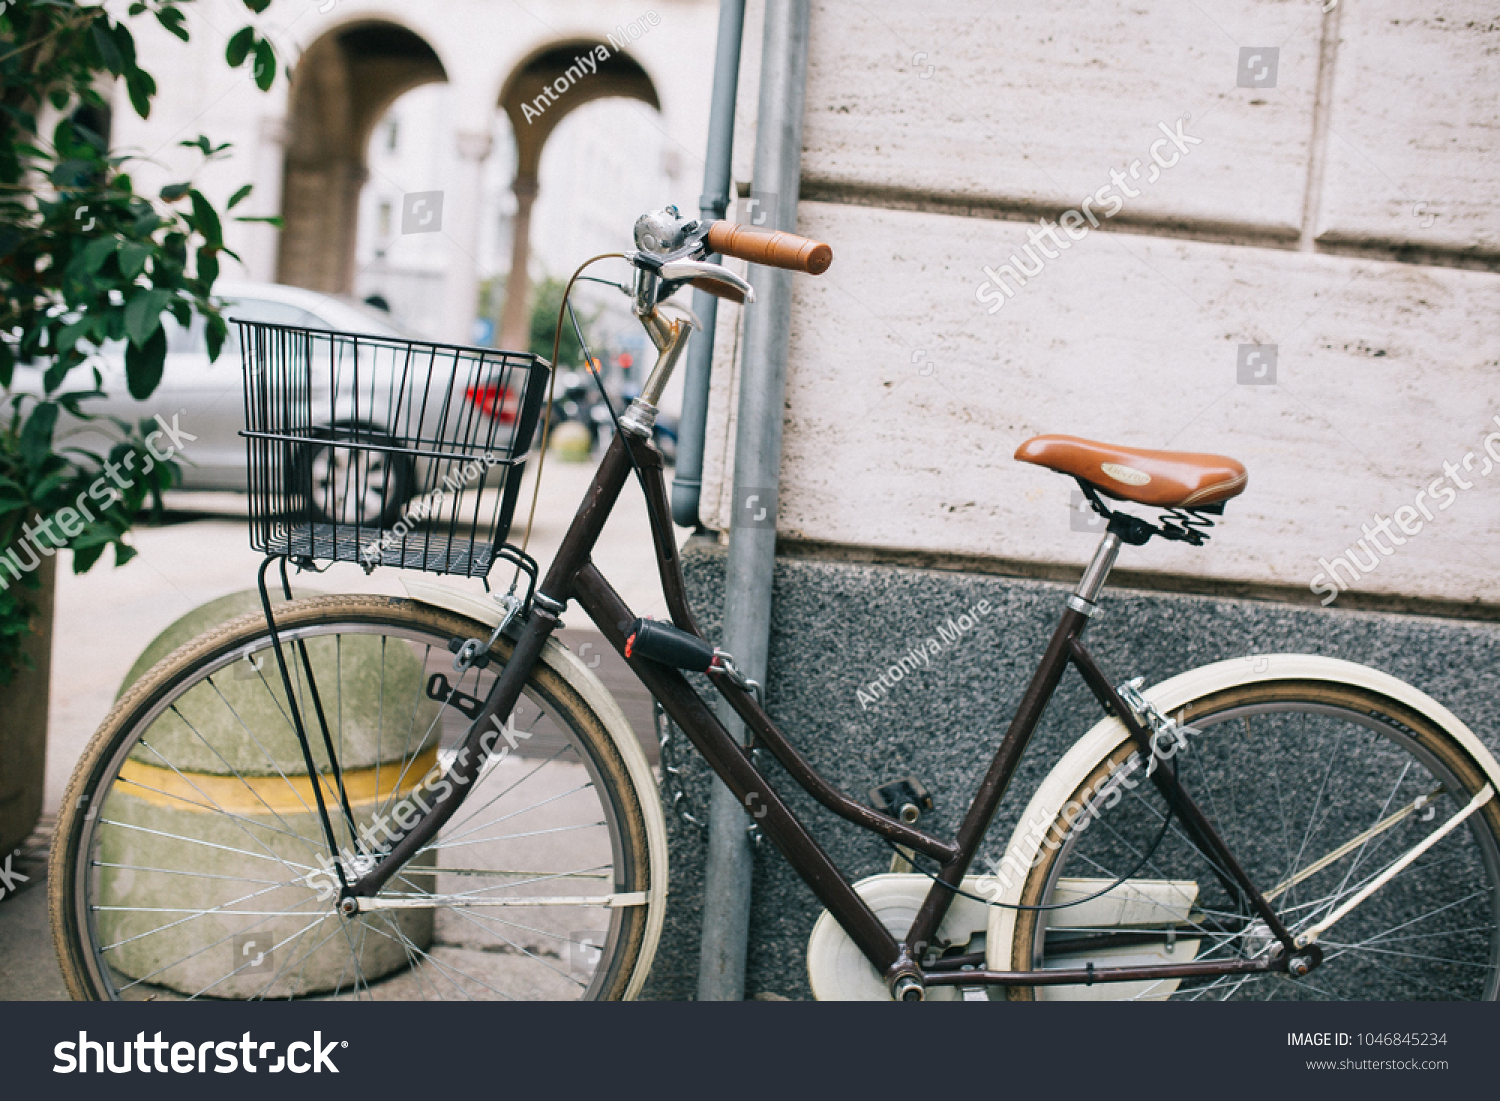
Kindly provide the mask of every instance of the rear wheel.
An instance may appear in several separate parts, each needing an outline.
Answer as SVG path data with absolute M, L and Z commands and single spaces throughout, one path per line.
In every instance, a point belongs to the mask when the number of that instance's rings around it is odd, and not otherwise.
M 649 856 L 640 797 L 600 718 L 560 675 L 538 664 L 466 801 L 430 843 L 389 881 L 367 913 L 339 915 L 337 861 L 352 880 L 380 847 L 424 813 L 470 724 L 464 712 L 485 696 L 509 654 L 509 642 L 497 642 L 487 667 L 455 674 L 449 640 L 490 635 L 482 624 L 409 600 L 333 595 L 279 605 L 276 618 L 338 844 L 329 846 L 263 618 L 241 617 L 177 650 L 128 689 L 90 745 L 72 778 L 53 850 L 50 884 L 54 936 L 69 992 L 83 998 L 207 998 L 542 999 L 623 997 L 639 957 L 647 925 Z M 321 708 L 343 775 L 341 798 L 316 716 Z
M 1185 748 L 1172 759 L 1180 780 L 1288 929 L 1297 934 L 1327 917 L 1468 806 L 1489 780 L 1462 745 L 1430 720 L 1370 690 L 1325 682 L 1271 681 L 1231 688 L 1198 699 L 1172 715 L 1192 727 Z M 1125 741 L 1092 769 L 1048 827 L 1019 899 L 1032 907 L 1081 899 L 1128 875 L 1127 883 L 1079 906 L 1017 913 L 1011 960 L 1015 970 L 1256 958 L 1279 950 L 1265 927 L 1177 818 L 1164 826 L 1165 802 L 1146 776 L 1133 742 Z M 1074 987 L 1015 988 L 1011 997 L 1170 999 L 1495 999 L 1500 966 L 1500 798 L 1493 798 L 1319 936 L 1324 962 L 1303 978 L 1274 973 Z

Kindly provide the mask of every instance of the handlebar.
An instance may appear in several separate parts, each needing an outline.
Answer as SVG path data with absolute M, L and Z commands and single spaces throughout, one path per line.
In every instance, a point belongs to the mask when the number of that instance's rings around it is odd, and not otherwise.
M 704 239 L 710 251 L 755 263 L 818 275 L 827 270 L 833 258 L 830 245 L 785 232 L 765 230 L 725 221 L 717 221 L 710 224 Z
M 633 309 L 660 354 L 641 392 L 618 422 L 621 430 L 648 439 L 656 417 L 656 405 L 696 322 L 677 320 L 669 323 L 658 311 L 659 303 L 686 284 L 736 303 L 754 302 L 753 285 L 724 266 L 706 258 L 715 253 L 756 263 L 816 275 L 824 273 L 832 262 L 831 246 L 790 233 L 761 229 L 723 221 L 700 221 L 683 217 L 677 208 L 670 206 L 638 217 L 633 234 L 638 251 L 622 254 L 634 267 L 633 284 L 626 289 L 633 299 Z

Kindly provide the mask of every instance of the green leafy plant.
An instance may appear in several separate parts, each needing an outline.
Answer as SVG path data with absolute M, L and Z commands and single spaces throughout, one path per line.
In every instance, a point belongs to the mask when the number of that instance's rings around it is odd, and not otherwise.
M 172 184 L 152 198 L 137 193 L 128 170 L 132 158 L 112 153 L 98 120 L 108 117 L 110 86 L 121 84 L 135 113 L 148 118 L 158 84 L 138 63 L 131 22 L 150 16 L 178 39 L 189 41 L 185 0 L 132 2 L 121 19 L 102 6 L 65 0 L 16 0 L 0 6 L 0 388 L 9 391 L 19 364 L 42 367 L 41 394 L 11 394 L 0 408 L 0 554 L 25 565 L 36 555 L 71 549 L 75 573 L 89 570 L 112 545 L 117 566 L 134 553 L 124 539 L 140 509 L 149 499 L 157 508 L 177 469 L 149 453 L 146 426 L 114 422 L 119 439 L 107 456 L 61 445 L 55 434 L 61 413 L 89 421 L 88 401 L 99 396 L 102 376 L 95 365 L 105 344 L 123 345 L 127 389 L 134 399 L 148 399 L 161 381 L 167 350 L 164 314 L 186 327 L 196 313 L 203 318 L 210 357 L 218 357 L 228 330 L 211 295 L 226 249 L 220 212 L 190 181 Z M 0 683 L 13 677 L 34 610 L 25 592 L 37 585 L 29 570 L 19 587 L 0 569 Z M 250 66 L 250 76 L 263 91 L 276 79 L 276 57 L 270 41 L 249 25 L 228 40 L 226 63 Z M 183 144 L 210 160 L 226 155 L 227 147 L 201 137 Z M 226 213 L 249 196 L 248 184 L 225 203 Z M 262 13 L 271 0 L 241 0 L 251 13 Z

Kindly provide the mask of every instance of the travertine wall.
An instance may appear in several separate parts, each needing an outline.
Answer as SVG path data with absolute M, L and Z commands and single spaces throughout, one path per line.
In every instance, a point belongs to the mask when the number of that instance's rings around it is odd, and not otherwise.
M 785 540 L 1050 563 L 1081 563 L 1095 538 L 1074 530 L 1068 479 L 1010 459 L 1028 435 L 1059 431 L 1136 446 L 1225 452 L 1247 463 L 1251 481 L 1207 549 L 1159 544 L 1125 553 L 1122 566 L 1311 592 L 1326 559 L 1365 561 L 1354 591 L 1450 602 L 1500 604 L 1500 441 L 1500 361 L 1500 211 L 1489 183 L 1500 168 L 1500 23 L 1486 4 L 1368 0 L 1323 11 L 1320 0 L 1197 5 L 1101 0 L 1063 7 L 964 0 L 922 7 L 885 1 L 814 4 L 799 228 L 834 244 L 835 264 L 824 277 L 797 279 L 778 525 Z M 721 320 L 702 517 L 726 530 L 735 508 L 731 463 L 737 331 L 732 310 Z M 750 192 L 760 25 L 753 5 L 742 81 L 735 177 Z M 1270 351 L 1244 366 L 1245 345 L 1275 345 L 1274 382 L 1253 379 Z

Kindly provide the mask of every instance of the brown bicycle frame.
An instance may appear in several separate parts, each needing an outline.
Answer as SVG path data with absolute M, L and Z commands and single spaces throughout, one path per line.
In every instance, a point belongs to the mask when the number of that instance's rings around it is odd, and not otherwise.
M 972 861 L 1020 759 L 1068 665 L 1076 667 L 1106 712 L 1120 718 L 1144 756 L 1152 754 L 1151 735 L 1136 719 L 1080 641 L 1089 616 L 1068 606 L 952 841 L 939 839 L 852 800 L 823 778 L 787 740 L 754 696 L 721 672 L 707 676 L 754 735 L 808 794 L 841 818 L 939 862 L 940 868 L 903 942 L 898 943 L 754 764 L 749 749 L 732 737 L 679 669 L 625 654 L 626 635 L 636 617 L 591 561 L 592 550 L 633 468 L 640 471 L 664 595 L 675 627 L 696 634 L 671 522 L 660 454 L 644 440 L 616 431 L 535 598 L 532 613 L 517 637 L 512 655 L 495 682 L 447 776 L 453 786 L 368 875 L 343 889 L 344 898 L 370 897 L 432 837 L 459 807 L 484 761 L 483 733 L 493 718 L 509 714 L 569 599 L 577 602 L 742 805 L 756 808 L 756 822 L 878 971 L 892 983 L 904 975 L 925 985 L 1051 985 L 1172 979 L 1285 970 L 1295 947 L 1293 938 L 1168 767 L 1153 769 L 1151 779 L 1227 888 L 1245 899 L 1284 948 L 1277 956 L 1177 964 L 1016 972 L 954 969 L 948 960 L 923 968 L 920 962 Z

